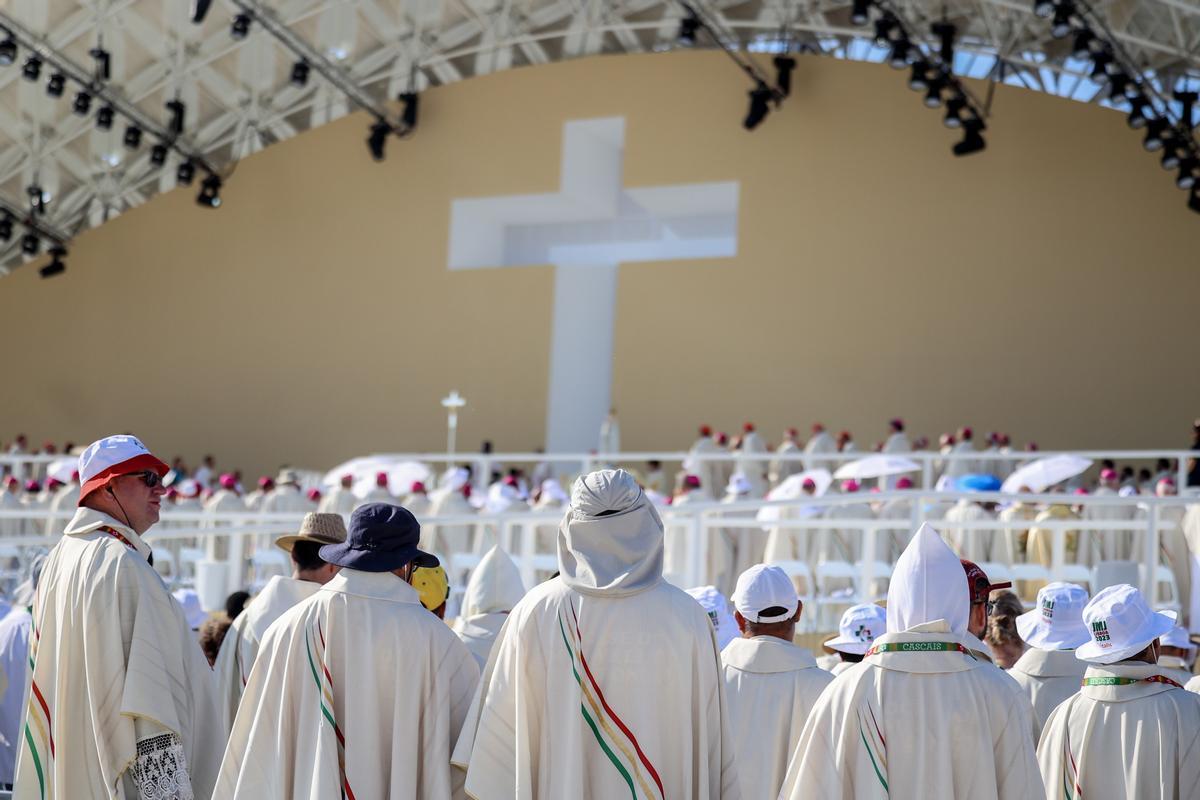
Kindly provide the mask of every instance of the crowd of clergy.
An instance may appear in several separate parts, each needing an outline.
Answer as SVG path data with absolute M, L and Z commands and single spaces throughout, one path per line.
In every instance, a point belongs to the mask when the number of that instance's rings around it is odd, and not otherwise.
M 1118 583 L 1095 592 L 1067 582 L 1044 585 L 1029 610 L 926 523 L 907 538 L 889 583 L 885 603 L 849 607 L 821 659 L 796 643 L 797 624 L 806 611 L 789 574 L 770 564 L 754 563 L 738 573 L 729 600 L 713 585 L 684 591 L 664 579 L 666 530 L 648 490 L 625 469 L 600 469 L 574 481 L 556 533 L 557 574 L 530 588 L 508 554 L 492 546 L 473 570 L 456 620 L 446 623 L 449 582 L 436 556 L 424 549 L 419 518 L 395 500 L 362 503 L 349 515 L 315 511 L 274 544 L 289 555 L 291 576 L 275 576 L 227 620 L 206 658 L 189 614 L 161 581 L 144 534 L 157 523 L 170 468 L 133 436 L 117 435 L 94 442 L 80 454 L 77 509 L 48 555 L 34 560 L 0 625 L 0 778 L 19 800 L 102 798 L 137 800 L 352 798 L 522 800 L 908 798 L 1200 798 L 1200 682 L 1190 676 L 1194 646 L 1173 613 L 1159 611 L 1133 586 Z

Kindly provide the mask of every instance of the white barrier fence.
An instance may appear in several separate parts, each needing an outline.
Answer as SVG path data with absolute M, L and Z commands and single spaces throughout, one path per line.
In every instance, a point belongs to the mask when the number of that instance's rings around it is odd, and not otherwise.
M 857 556 L 790 561 L 783 565 L 795 577 L 803 595 L 818 606 L 842 607 L 879 596 L 893 566 L 887 553 L 879 552 L 880 533 L 896 535 L 901 543 L 935 510 L 957 501 L 1076 506 L 1085 510 L 1082 519 L 933 521 L 934 528 L 962 531 L 964 536 L 1020 532 L 1035 528 L 1050 532 L 1051 542 L 1049 565 L 1002 556 L 983 566 L 992 578 L 1037 582 L 1064 580 L 1089 584 L 1095 591 L 1098 578 L 1089 566 L 1067 562 L 1067 532 L 1078 532 L 1079 549 L 1089 545 L 1091 537 L 1110 531 L 1137 532 L 1139 550 L 1131 580 L 1166 607 L 1188 604 L 1164 569 L 1160 541 L 1165 532 L 1178 530 L 1179 510 L 1165 515 L 1163 509 L 1179 509 L 1200 497 L 973 493 L 905 490 L 873 493 L 835 494 L 795 501 L 696 502 L 658 509 L 671 535 L 682 536 L 686 564 L 672 579 L 683 586 L 699 586 L 712 580 L 706 569 L 715 536 L 736 535 L 747 529 L 774 529 L 800 532 L 801 539 L 835 527 Z M 196 586 L 207 608 L 221 608 L 226 593 L 290 570 L 286 554 L 271 545 L 273 537 L 296 530 L 303 515 L 296 513 L 225 513 L 165 511 L 161 523 L 145 535 L 156 554 L 156 566 L 172 585 Z M 430 517 L 422 518 L 423 530 L 431 535 L 445 529 L 468 530 L 470 546 L 462 552 L 442 553 L 457 598 L 473 566 L 492 544 L 500 544 L 512 554 L 528 587 L 558 570 L 552 535 L 564 513 L 560 510 Z M 45 532 L 61 530 L 73 510 L 54 516 L 49 511 L 0 510 L 0 530 L 11 520 L 28 533 L 0 537 L 0 588 L 11 589 L 31 551 L 52 547 L 60 535 Z M 828 510 L 849 504 L 881 504 L 894 500 L 908 501 L 911 513 L 904 519 L 826 517 Z M 781 509 L 780 520 L 758 523 L 754 515 L 767 506 Z M 1121 519 L 1088 518 L 1086 509 L 1117 509 Z M 825 589 L 834 583 L 846 584 L 838 594 Z

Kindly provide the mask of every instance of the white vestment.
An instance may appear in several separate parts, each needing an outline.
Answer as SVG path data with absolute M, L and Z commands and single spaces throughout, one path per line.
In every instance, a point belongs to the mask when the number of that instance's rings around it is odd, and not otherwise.
M 278 486 L 266 495 L 258 509 L 260 511 L 266 513 L 305 513 L 312 510 L 310 502 L 298 486 L 286 484 Z
M 810 711 L 833 676 L 818 668 L 810 653 L 790 642 L 772 636 L 760 636 L 749 639 L 739 637 L 730 642 L 721 653 L 732 737 L 738 750 L 738 771 L 744 800 L 772 800 L 777 797 L 787 771 L 788 763 Z
M 135 783 L 146 780 L 168 786 L 171 774 L 191 781 L 191 797 L 210 798 L 223 744 L 212 673 L 180 608 L 149 563 L 150 549 L 135 532 L 103 513 L 80 507 L 46 561 L 37 589 L 33 615 L 32 690 L 28 705 L 25 741 L 19 754 L 14 799 L 27 800 L 105 796 L 122 800 L 137 798 Z M 106 526 L 122 538 L 100 529 Z
M 355 503 L 355 509 L 367 504 L 380 503 L 395 504 L 397 500 L 386 487 L 375 486 L 366 495 Z
M 46 536 L 56 535 L 64 528 L 66 524 L 73 516 L 78 503 L 80 490 L 79 484 L 71 484 L 61 487 L 49 501 L 48 508 L 50 515 L 47 520 L 45 531 Z
M 862 555 L 862 529 L 857 526 L 852 527 L 835 527 L 819 531 L 815 541 L 815 552 L 810 551 L 810 563 L 831 560 L 857 561 Z M 863 521 L 874 519 L 874 513 L 870 505 L 865 500 L 860 502 L 852 502 L 842 505 L 830 505 L 824 515 L 830 521 L 842 519 Z M 876 560 L 881 560 L 887 551 L 887 543 L 886 534 L 877 533 L 876 544 Z
M 780 799 L 785 800 L 864 800 L 874 798 L 925 798 L 973 800 L 1022 800 L 1041 796 L 1043 789 L 1035 758 L 1029 706 L 1016 683 L 992 665 L 969 654 L 974 642 L 966 631 L 971 601 L 958 559 L 930 525 L 921 526 L 895 566 L 888 593 L 886 634 L 877 638 L 861 664 L 846 670 L 827 688 L 811 712 L 790 765 Z
M 1006 673 L 1020 684 L 1033 705 L 1033 720 L 1035 741 L 1039 739 L 1050 715 L 1059 704 L 1078 692 L 1087 665 L 1075 657 L 1074 650 L 1046 650 L 1030 647 Z
M 767 480 L 768 463 L 767 459 L 768 451 L 765 441 L 756 431 L 749 431 L 743 437 L 741 447 L 736 456 L 735 461 L 738 470 L 744 474 L 751 486 L 750 495 L 756 499 L 761 499 L 770 487 Z M 718 493 L 722 487 L 717 487 Z
M 838 452 L 836 440 L 827 432 L 822 430 L 814 434 L 805 445 L 804 450 L 807 457 L 804 461 L 804 469 L 809 470 L 822 468 L 833 471 L 839 460 L 835 457 Z
M 1135 551 L 1133 529 L 1121 530 L 1088 531 L 1080 544 L 1081 549 L 1086 546 L 1086 550 L 1082 551 L 1078 562 L 1093 565 L 1101 561 L 1122 560 L 1141 560 L 1143 554 Z M 1083 519 L 1097 521 L 1115 521 L 1132 520 L 1136 514 L 1136 506 L 1102 505 L 1088 505 L 1083 508 Z M 1094 491 L 1093 496 L 1117 497 L 1118 491 L 1105 487 L 1099 487 Z
M 455 749 L 453 762 L 467 769 L 466 792 L 476 800 L 612 800 L 623 797 L 687 800 L 714 800 L 740 797 L 715 631 L 704 609 L 689 595 L 662 580 L 662 525 L 651 503 L 626 473 L 603 471 L 579 480 L 559 537 L 560 576 L 533 588 L 511 613 L 489 661 L 467 725 Z M 618 476 L 612 485 L 599 487 L 605 476 Z
M 318 506 L 318 513 L 337 513 L 347 520 L 359 503 L 358 499 L 351 489 L 338 485 L 329 490 L 322 498 Z
M 1059 705 L 1049 719 L 1038 747 L 1038 759 L 1046 789 L 1046 800 L 1127 798 L 1139 800 L 1180 800 L 1200 797 L 1200 696 L 1160 682 L 1148 682 L 1144 679 L 1161 674 L 1157 665 L 1127 661 L 1109 665 L 1088 665 L 1084 680 L 1097 680 L 1102 683 L 1083 686 L 1076 695 Z
M 519 570 L 508 555 L 498 547 L 493 547 L 484 556 L 472 572 L 464 592 L 461 612 L 453 630 L 476 660 L 481 671 L 485 666 L 497 635 L 511 611 L 526 593 Z
M 997 539 L 995 530 L 981 529 L 961 529 L 953 527 L 955 523 L 993 520 L 994 516 L 978 503 L 963 498 L 947 511 L 944 517 L 945 525 L 943 532 L 948 542 L 961 557 L 979 563 L 1000 560 L 1000 548 L 993 547 Z
M 972 441 L 959 441 L 948 450 L 949 455 L 959 457 L 946 460 L 943 476 L 953 480 L 969 474 L 976 474 L 980 472 L 982 467 L 981 463 L 976 459 L 965 457 L 976 452 Z
M 2 671 L 0 678 L 5 684 L 0 697 L 0 785 L 9 785 L 13 783 L 18 748 L 24 743 L 22 736 L 28 679 L 29 646 L 32 618 L 27 608 L 23 606 L 13 606 L 0 621 L 0 664 Z
M 476 510 L 462 493 L 461 484 L 440 489 L 432 494 L 430 519 L 422 524 L 422 534 L 420 546 L 427 551 L 440 554 L 449 559 L 452 555 L 469 552 L 471 545 L 472 528 L 468 525 L 444 525 L 438 522 L 437 516 L 472 516 L 476 514 Z
M 784 440 L 776 451 L 777 457 L 770 462 L 768 476 L 771 486 L 777 485 L 791 475 L 801 472 L 805 468 L 801 459 L 782 459 L 777 456 L 792 456 L 800 454 L 802 450 L 795 441 L 789 438 Z
M 271 577 L 259 593 L 254 596 L 228 630 L 213 668 L 216 675 L 224 734 L 227 738 L 232 726 L 252 667 L 257 657 L 262 639 L 270 625 L 289 609 L 321 589 L 318 583 L 276 575 Z
M 220 488 L 210 497 L 205 506 L 205 512 L 212 516 L 228 513 L 244 513 L 250 510 L 245 501 L 237 492 L 229 489 Z M 212 561 L 224 561 L 230 557 L 230 537 L 213 534 L 207 536 L 206 548 L 207 558 Z M 206 519 L 201 526 L 207 529 L 228 529 L 236 527 L 239 523 L 218 521 L 214 519 Z
M 701 484 L 700 489 L 706 499 L 713 500 L 719 499 L 728 481 L 724 476 L 723 464 L 720 460 L 691 458 L 697 455 L 715 455 L 724 452 L 721 447 L 716 444 L 711 437 L 702 436 L 691 446 L 688 459 L 684 461 L 683 468 L 700 479 Z
M 233 727 L 214 797 L 220 800 L 328 800 L 352 795 L 363 800 L 444 800 L 460 796 L 461 775 L 450 767 L 450 749 L 464 721 L 479 674 L 475 661 L 450 630 L 421 605 L 416 590 L 391 572 L 371 573 L 343 568 L 327 585 L 282 615 L 265 635 Z
M 400 501 L 400 505 L 412 513 L 420 522 L 426 519 L 430 515 L 432 507 L 432 502 L 426 493 L 422 492 L 418 492 L 409 494 Z
M 906 434 L 900 430 L 892 433 L 884 443 L 880 452 L 887 454 L 905 454 L 910 453 L 912 449 L 911 444 Z M 900 476 L 879 477 L 878 486 L 883 490 L 893 490 Z
M 0 488 L 0 511 L 23 511 L 24 507 L 18 495 L 9 491 L 5 488 Z M 23 531 L 22 521 L 18 519 L 0 519 L 0 537 L 21 535 Z

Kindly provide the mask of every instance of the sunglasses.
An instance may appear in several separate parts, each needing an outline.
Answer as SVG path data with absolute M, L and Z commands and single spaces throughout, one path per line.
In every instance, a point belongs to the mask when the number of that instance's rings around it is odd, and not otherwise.
M 159 475 L 155 472 L 149 470 L 135 473 L 129 473 L 122 477 L 137 477 L 143 482 L 145 486 L 152 489 L 161 485 L 162 481 Z

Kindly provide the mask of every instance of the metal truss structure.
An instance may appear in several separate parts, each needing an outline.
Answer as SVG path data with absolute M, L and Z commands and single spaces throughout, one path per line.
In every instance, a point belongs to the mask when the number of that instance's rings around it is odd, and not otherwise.
M 35 201 L 28 188 L 38 186 L 44 212 L 28 213 L 54 242 L 101 223 L 176 185 L 179 165 L 188 160 L 228 177 L 237 161 L 271 144 L 364 107 L 399 112 L 398 95 L 505 69 L 597 54 L 661 51 L 676 48 L 686 6 L 673 0 L 215 0 L 202 24 L 193 24 L 186 0 L 0 0 L 0 27 L 14 32 L 18 47 L 12 65 L 0 66 L 0 208 L 25 210 Z M 1054 39 L 1049 20 L 1036 16 L 1028 0 L 896 0 L 892 3 L 910 24 L 923 51 L 938 46 L 930 25 L 946 19 L 958 28 L 954 73 L 969 77 L 986 77 L 1083 102 L 1107 103 L 1102 87 L 1090 79 L 1091 62 L 1073 58 L 1070 38 Z M 853 60 L 884 61 L 888 51 L 872 42 L 872 29 L 851 23 L 851 0 L 690 0 L 726 46 L 757 60 L 764 72 L 772 74 L 770 55 L 791 49 Z M 1163 91 L 1200 86 L 1200 0 L 1097 0 L 1092 5 L 1123 49 Z M 97 102 L 82 114 L 71 101 L 79 87 L 70 83 L 60 98 L 47 94 L 50 61 L 92 76 L 97 47 L 111 54 L 108 79 L 94 83 Z M 167 103 L 178 100 L 185 108 L 183 132 L 171 138 L 166 160 L 153 163 L 154 136 L 170 127 Z M 233 18 L 249 9 L 268 14 L 294 38 L 291 44 L 252 19 L 244 37 L 230 35 Z M 336 82 L 317 69 L 307 82 L 293 80 L 298 43 L 336 73 Z M 23 261 L 19 233 L 0 247 L 0 275 Z M 135 116 L 145 122 L 147 140 L 134 150 L 124 144 L 125 128 Z M 106 130 L 96 127 L 96 112 L 103 102 L 118 108 L 117 122 Z M 47 67 L 32 81 L 22 66 L 33 51 L 46 56 Z M 700 37 L 695 47 L 715 46 L 710 38 Z

